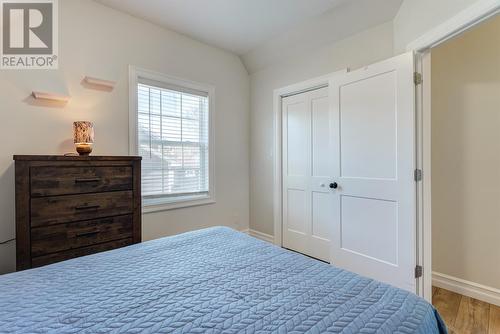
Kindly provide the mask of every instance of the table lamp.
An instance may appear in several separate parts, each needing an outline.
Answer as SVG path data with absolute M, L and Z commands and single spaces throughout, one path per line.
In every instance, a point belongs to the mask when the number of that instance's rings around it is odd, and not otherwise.
M 94 126 L 92 122 L 84 121 L 78 121 L 73 123 L 74 141 L 76 148 L 76 150 L 80 156 L 88 156 L 92 151 L 92 146 L 94 142 Z

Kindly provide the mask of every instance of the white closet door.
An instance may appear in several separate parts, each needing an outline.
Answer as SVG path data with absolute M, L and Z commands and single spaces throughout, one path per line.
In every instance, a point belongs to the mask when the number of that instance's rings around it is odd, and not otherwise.
M 282 100 L 283 126 L 283 247 L 288 248 L 325 261 L 330 261 L 330 235 L 333 224 L 333 190 L 328 187 L 332 179 L 333 163 L 331 129 L 331 110 L 329 106 L 329 99 L 328 88 L 320 89 L 288 97 Z
M 334 127 L 334 155 L 340 158 L 335 160 L 333 176 L 339 187 L 334 191 L 334 226 L 332 242 L 332 263 L 339 267 L 415 292 L 416 283 L 414 271 L 416 261 L 415 242 L 416 220 L 416 189 L 414 180 L 415 156 L 415 105 L 413 75 L 413 54 L 408 53 L 346 74 L 330 83 Z M 304 144 L 304 153 L 308 147 Z

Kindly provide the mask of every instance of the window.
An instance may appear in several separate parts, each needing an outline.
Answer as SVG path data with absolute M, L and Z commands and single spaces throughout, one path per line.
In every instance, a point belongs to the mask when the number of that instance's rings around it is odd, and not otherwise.
M 164 76 L 146 71 L 131 68 L 131 86 L 136 99 L 131 99 L 134 120 L 131 113 L 131 122 L 136 138 L 130 142 L 135 146 L 132 151 L 142 157 L 142 191 L 144 211 L 156 211 L 193 205 L 213 203 L 213 167 L 211 151 L 210 108 L 214 88 Z

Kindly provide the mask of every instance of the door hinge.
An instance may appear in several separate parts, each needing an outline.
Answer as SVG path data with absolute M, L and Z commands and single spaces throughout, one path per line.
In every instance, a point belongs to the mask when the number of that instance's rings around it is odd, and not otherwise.
M 422 74 L 417 72 L 414 72 L 414 83 L 415 85 L 419 85 L 422 84 Z
M 423 174 L 422 170 L 420 169 L 415 169 L 414 174 L 414 178 L 416 182 L 418 182 L 422 180 Z
M 419 265 L 418 264 L 415 268 L 415 278 L 419 278 L 423 276 L 423 267 Z

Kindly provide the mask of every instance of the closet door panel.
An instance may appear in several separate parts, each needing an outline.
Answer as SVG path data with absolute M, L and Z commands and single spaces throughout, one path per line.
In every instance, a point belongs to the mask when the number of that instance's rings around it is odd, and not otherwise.
M 283 246 L 316 258 L 328 261 L 330 257 L 330 231 L 332 226 L 332 192 L 329 186 L 331 179 L 333 160 L 331 153 L 331 111 L 329 105 L 328 89 L 324 88 L 284 98 L 282 106 L 283 129 Z
M 338 185 L 334 193 L 334 227 L 332 235 L 332 261 L 339 267 L 415 292 L 416 284 L 414 273 L 416 262 L 416 184 L 413 178 L 415 166 L 415 90 L 413 80 L 413 53 L 408 53 L 346 74 L 330 83 L 334 128 L 334 155 L 339 157 L 334 166 L 334 178 Z

